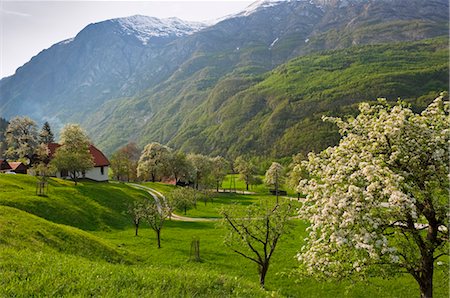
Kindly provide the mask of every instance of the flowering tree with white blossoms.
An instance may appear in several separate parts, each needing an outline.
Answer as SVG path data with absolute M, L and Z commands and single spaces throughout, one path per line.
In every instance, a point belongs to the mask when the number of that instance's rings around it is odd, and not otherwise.
M 297 257 L 307 273 L 325 277 L 339 277 L 359 274 L 368 275 L 376 268 L 377 275 L 383 272 L 406 272 L 411 274 L 420 286 L 421 297 L 432 297 L 434 267 L 438 260 L 447 262 L 449 238 L 449 154 L 450 129 L 449 103 L 442 95 L 436 99 L 420 114 L 416 114 L 403 103 L 390 108 L 384 99 L 374 106 L 364 103 L 359 106 L 360 113 L 356 118 L 345 121 L 338 118 L 325 118 L 339 125 L 342 138 L 338 146 L 330 147 L 319 154 L 310 153 L 307 159 L 293 169 L 304 176 L 296 190 L 307 195 L 300 212 L 301 217 L 310 221 L 309 236 Z
M 269 168 L 266 172 L 264 181 L 266 185 L 275 187 L 276 199 L 277 197 L 277 204 L 278 202 L 279 190 L 279 186 L 283 184 L 285 182 L 285 178 L 283 174 L 284 169 L 282 165 L 276 162 L 272 162 L 271 166 Z

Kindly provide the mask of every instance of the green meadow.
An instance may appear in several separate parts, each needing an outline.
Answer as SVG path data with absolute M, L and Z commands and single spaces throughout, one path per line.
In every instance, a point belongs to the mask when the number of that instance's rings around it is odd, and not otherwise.
M 408 274 L 386 279 L 374 277 L 365 282 L 352 280 L 332 281 L 319 281 L 302 277 L 296 270 L 298 266 L 295 256 L 306 236 L 307 223 L 293 219 L 291 232 L 282 237 L 271 262 L 265 290 L 259 288 L 256 266 L 251 262 L 231 252 L 223 243 L 225 229 L 218 220 L 195 222 L 167 221 L 162 231 L 162 248 L 157 250 L 155 234 L 145 223 L 141 225 L 138 237 L 134 236 L 134 228 L 126 212 L 127 208 L 134 200 L 151 198 L 146 192 L 120 183 L 98 183 L 83 181 L 76 186 L 70 181 L 51 179 L 46 198 L 35 195 L 36 177 L 0 174 L 0 297 L 92 296 L 113 297 L 419 297 L 419 290 L 414 280 Z M 234 204 L 235 208 L 243 208 L 260 200 L 276 200 L 262 187 L 252 189 L 257 194 L 216 194 L 211 202 L 198 202 L 196 209 L 188 210 L 186 217 L 220 218 L 220 208 Z M 448 297 L 448 275 L 438 270 L 435 279 L 435 297 Z M 193 238 L 200 239 L 200 263 L 190 259 L 190 245 Z M 149 187 L 166 194 L 174 187 L 158 183 L 144 183 Z

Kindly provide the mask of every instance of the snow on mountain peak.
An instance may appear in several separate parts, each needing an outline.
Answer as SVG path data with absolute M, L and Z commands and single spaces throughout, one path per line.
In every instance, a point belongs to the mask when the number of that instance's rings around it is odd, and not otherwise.
M 294 2 L 305 2 L 309 3 L 313 5 L 317 5 L 314 1 L 316 0 L 257 0 L 251 4 L 243 11 L 233 16 L 237 16 L 239 17 L 244 16 L 248 16 L 260 10 L 276 6 L 280 4 Z
M 265 8 L 275 6 L 286 1 L 280 0 L 258 0 L 249 5 L 245 10 L 238 14 L 242 16 L 247 16 L 253 13 L 262 8 Z
M 124 32 L 129 35 L 135 35 L 145 46 L 151 37 L 161 37 L 178 36 L 189 35 L 206 27 L 208 25 L 198 22 L 188 22 L 175 17 L 160 19 L 154 17 L 138 15 L 127 17 L 114 19 L 110 20 L 119 24 Z

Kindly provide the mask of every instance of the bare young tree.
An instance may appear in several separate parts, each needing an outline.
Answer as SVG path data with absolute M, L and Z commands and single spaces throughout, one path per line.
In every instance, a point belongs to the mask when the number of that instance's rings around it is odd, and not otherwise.
M 234 252 L 249 260 L 257 264 L 261 287 L 264 288 L 266 275 L 268 271 L 271 258 L 275 250 L 280 238 L 288 229 L 288 223 L 291 207 L 288 203 L 277 204 L 274 206 L 270 206 L 266 203 L 260 202 L 261 203 L 249 206 L 244 213 L 239 213 L 239 208 L 230 208 L 226 210 L 222 210 L 223 222 L 229 232 L 226 236 L 225 241 L 226 245 L 231 248 Z
M 138 236 L 139 225 L 140 225 L 142 219 L 144 218 L 146 209 L 145 210 L 145 205 L 143 202 L 139 202 L 135 201 L 132 205 L 130 205 L 128 209 L 128 213 L 131 217 L 135 228 L 135 236 Z
M 164 225 L 165 220 L 171 215 L 171 209 L 168 205 L 162 206 L 159 205 L 154 202 L 146 204 L 144 213 L 144 217 L 150 226 L 155 232 L 157 237 L 157 247 L 161 249 L 161 231 Z

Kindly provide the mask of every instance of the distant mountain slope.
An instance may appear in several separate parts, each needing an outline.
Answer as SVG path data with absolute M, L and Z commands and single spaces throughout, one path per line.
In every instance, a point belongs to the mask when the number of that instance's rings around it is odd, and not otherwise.
M 321 115 L 344 115 L 353 113 L 358 102 L 384 97 L 394 101 L 398 98 L 413 100 L 434 91 L 448 90 L 449 79 L 448 52 L 448 39 L 442 38 L 418 42 L 365 46 L 342 50 L 325 52 L 295 59 L 279 67 L 265 77 L 251 76 L 230 76 L 220 81 L 210 93 L 208 99 L 194 109 L 192 113 L 186 116 L 180 130 L 169 140 L 169 145 L 179 148 L 214 154 L 222 154 L 234 156 L 244 153 L 261 154 L 281 157 L 299 152 L 307 153 L 311 150 L 320 150 L 337 142 L 337 130 L 335 126 L 321 122 Z M 159 137 L 160 129 L 156 128 L 152 131 L 147 130 L 141 137 L 146 141 Z M 415 106 L 422 109 L 427 103 L 417 102 Z M 434 99 L 435 92 L 427 98 Z M 166 118 L 169 127 L 171 118 Z
M 27 114 L 38 120 L 48 120 L 56 127 L 67 122 L 79 122 L 84 125 L 101 148 L 109 153 L 130 140 L 144 142 L 154 140 L 201 151 L 223 152 L 223 143 L 208 143 L 208 149 L 190 145 L 184 138 L 206 124 L 193 122 L 195 111 L 218 93 L 225 102 L 238 91 L 244 90 L 263 74 L 293 58 L 332 49 L 342 49 L 360 45 L 410 41 L 448 35 L 448 0 L 301 0 L 296 1 L 259 1 L 241 13 L 228 17 L 214 25 L 207 27 L 174 19 L 164 21 L 140 16 L 111 20 L 89 25 L 72 40 L 61 42 L 42 52 L 17 71 L 16 75 L 0 80 L 0 116 L 11 117 L 17 114 Z M 230 151 L 237 152 L 247 151 L 244 146 Z M 209 137 L 210 142 L 217 140 Z

